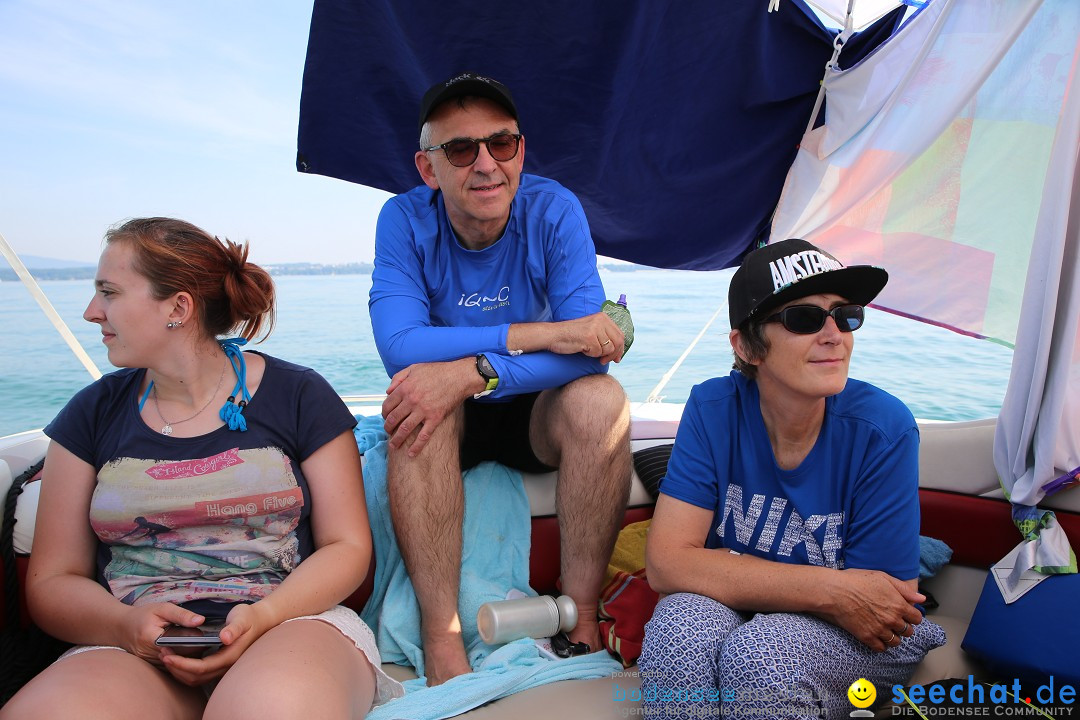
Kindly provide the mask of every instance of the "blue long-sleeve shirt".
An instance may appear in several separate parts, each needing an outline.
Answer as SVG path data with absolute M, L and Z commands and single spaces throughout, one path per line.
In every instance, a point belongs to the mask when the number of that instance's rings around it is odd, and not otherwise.
M 450 224 L 441 193 L 423 185 L 387 201 L 379 216 L 376 232 L 375 261 L 369 307 L 376 346 L 389 376 L 414 363 L 450 361 L 484 352 L 499 376 L 498 389 L 485 399 L 495 400 L 560 386 L 585 375 L 606 372 L 608 366 L 582 354 L 562 355 L 544 351 L 511 355 L 506 343 L 511 323 L 565 321 L 598 312 L 605 296 L 596 267 L 595 249 L 580 201 L 567 189 L 550 179 L 523 174 L 503 236 L 491 246 L 477 252 L 461 247 Z

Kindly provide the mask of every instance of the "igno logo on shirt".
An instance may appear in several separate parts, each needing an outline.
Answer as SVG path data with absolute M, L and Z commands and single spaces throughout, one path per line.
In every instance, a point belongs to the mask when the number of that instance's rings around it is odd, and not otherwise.
M 495 296 L 490 296 L 479 293 L 473 293 L 469 295 L 461 294 L 458 305 L 465 307 L 477 307 L 484 311 L 490 310 L 510 305 L 509 298 L 510 290 L 509 286 L 503 286 Z

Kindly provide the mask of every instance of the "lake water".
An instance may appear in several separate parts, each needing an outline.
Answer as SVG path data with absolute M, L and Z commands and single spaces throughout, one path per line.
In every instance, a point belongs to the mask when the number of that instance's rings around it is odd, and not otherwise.
M 718 310 L 724 308 L 659 394 L 668 402 L 685 402 L 694 383 L 729 372 L 731 361 L 725 300 L 730 271 L 706 272 L 638 269 L 600 272 L 609 298 L 625 292 L 635 325 L 635 342 L 623 362 L 610 369 L 634 401 L 644 401 Z M 902 399 L 917 417 L 926 419 L 965 420 L 996 416 L 1004 396 L 1012 354 L 1008 348 L 868 308 L 866 324 L 857 332 L 850 376 L 873 383 Z M 371 275 L 278 276 L 279 310 L 275 332 L 257 349 L 318 369 L 341 394 L 381 394 L 389 383 L 374 346 L 366 305 Z M 73 393 L 90 382 L 90 376 L 60 338 L 21 283 L 0 282 L 0 330 L 5 341 L 0 346 L 0 436 L 40 427 L 49 422 Z M 50 281 L 41 284 L 53 305 L 102 372 L 111 371 L 98 327 L 82 320 L 81 314 L 93 291 L 91 281 Z

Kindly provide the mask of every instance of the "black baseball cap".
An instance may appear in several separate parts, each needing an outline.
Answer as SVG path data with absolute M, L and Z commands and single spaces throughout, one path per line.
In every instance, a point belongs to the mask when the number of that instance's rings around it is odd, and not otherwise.
M 458 74 L 444 82 L 436 83 L 425 92 L 421 102 L 418 131 L 422 131 L 423 126 L 436 107 L 447 100 L 464 96 L 478 96 L 492 100 L 504 108 L 514 120 L 518 121 L 518 113 L 511 94 L 506 86 L 494 79 L 473 73 L 466 72 Z
M 805 240 L 799 239 L 788 239 L 753 250 L 748 254 L 732 278 L 728 294 L 730 328 L 737 328 L 748 319 L 764 317 L 767 312 L 792 300 L 816 294 L 831 293 L 840 295 L 852 303 L 866 305 L 876 297 L 888 281 L 888 274 L 883 268 L 867 265 L 845 266 L 836 258 Z

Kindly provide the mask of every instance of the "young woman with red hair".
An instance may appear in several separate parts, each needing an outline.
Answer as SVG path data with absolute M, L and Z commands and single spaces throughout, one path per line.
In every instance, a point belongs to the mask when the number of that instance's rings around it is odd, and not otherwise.
M 364 580 L 371 557 L 371 541 L 352 414 L 317 372 L 239 346 L 271 331 L 275 289 L 267 271 L 247 261 L 247 247 L 217 239 L 189 223 L 164 217 L 130 220 L 108 232 L 85 319 L 100 326 L 110 362 L 121 368 L 80 391 L 45 430 L 52 440 L 46 459 L 27 594 L 33 616 L 45 631 L 76 646 L 24 687 L 0 712 L 2 718 L 195 718 L 280 717 L 359 718 L 374 704 L 402 694 L 401 686 L 382 673 L 373 635 L 354 612 L 339 605 Z M 156 643 L 168 627 L 194 628 L 220 620 L 220 645 L 209 650 L 162 647 Z M 221 339 L 239 329 L 240 339 Z

